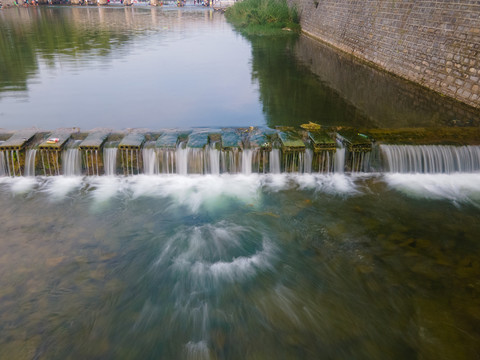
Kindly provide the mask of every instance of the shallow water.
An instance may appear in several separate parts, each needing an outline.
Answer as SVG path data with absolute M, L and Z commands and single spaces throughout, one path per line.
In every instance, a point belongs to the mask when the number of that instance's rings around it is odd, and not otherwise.
M 1 358 L 81 359 L 86 358 L 168 358 L 230 358 L 385 359 L 423 358 L 472 359 L 479 353 L 480 289 L 479 279 L 480 177 L 476 174 L 428 175 L 397 174 L 358 176 L 342 175 L 281 175 L 262 175 L 92 177 L 0 178 L 0 204 L 5 211 L 0 212 L 1 248 L 0 272 Z

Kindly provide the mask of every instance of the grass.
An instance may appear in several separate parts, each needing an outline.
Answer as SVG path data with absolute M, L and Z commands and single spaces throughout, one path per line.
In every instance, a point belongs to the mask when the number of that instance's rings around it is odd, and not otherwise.
M 286 0 L 244 0 L 237 3 L 233 6 L 227 9 L 226 14 L 228 21 L 234 25 L 238 30 L 247 35 L 272 35 L 287 31 L 300 32 L 299 17 L 295 7 L 289 7 Z

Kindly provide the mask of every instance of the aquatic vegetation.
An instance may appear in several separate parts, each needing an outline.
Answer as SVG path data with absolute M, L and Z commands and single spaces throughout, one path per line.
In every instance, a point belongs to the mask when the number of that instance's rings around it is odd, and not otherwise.
M 289 7 L 286 0 L 245 0 L 237 3 L 226 11 L 226 17 L 235 27 L 243 33 L 249 35 L 276 35 L 281 32 L 292 32 L 297 33 L 300 31 L 299 18 L 296 7 Z

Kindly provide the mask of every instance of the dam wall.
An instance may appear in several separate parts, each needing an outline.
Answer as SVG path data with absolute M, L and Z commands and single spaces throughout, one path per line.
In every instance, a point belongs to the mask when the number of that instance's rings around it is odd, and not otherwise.
M 287 127 L 275 128 L 234 128 L 212 129 L 201 128 L 183 129 L 166 129 L 160 132 L 144 132 L 140 130 L 118 133 L 105 130 L 82 132 L 77 128 L 56 130 L 52 132 L 39 132 L 28 130 L 0 134 L 0 178 L 23 176 L 62 176 L 168 175 L 208 174 L 213 175 L 229 174 L 332 173 L 400 172 L 407 173 L 448 173 L 463 172 L 470 173 L 480 171 L 480 131 L 479 127 L 383 129 L 330 128 L 309 122 L 298 128 Z
M 439 93 L 480 109 L 480 2 L 475 0 L 293 0 L 289 0 L 291 5 L 296 6 L 299 12 L 302 29 L 305 33 L 343 51 L 391 73 L 424 86 Z

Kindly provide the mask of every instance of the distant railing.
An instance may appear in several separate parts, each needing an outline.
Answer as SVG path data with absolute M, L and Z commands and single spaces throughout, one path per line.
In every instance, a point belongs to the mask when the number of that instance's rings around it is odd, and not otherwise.
M 238 0 L 216 0 L 218 1 L 213 1 L 213 7 L 216 8 L 227 8 L 234 5 L 237 1 Z

